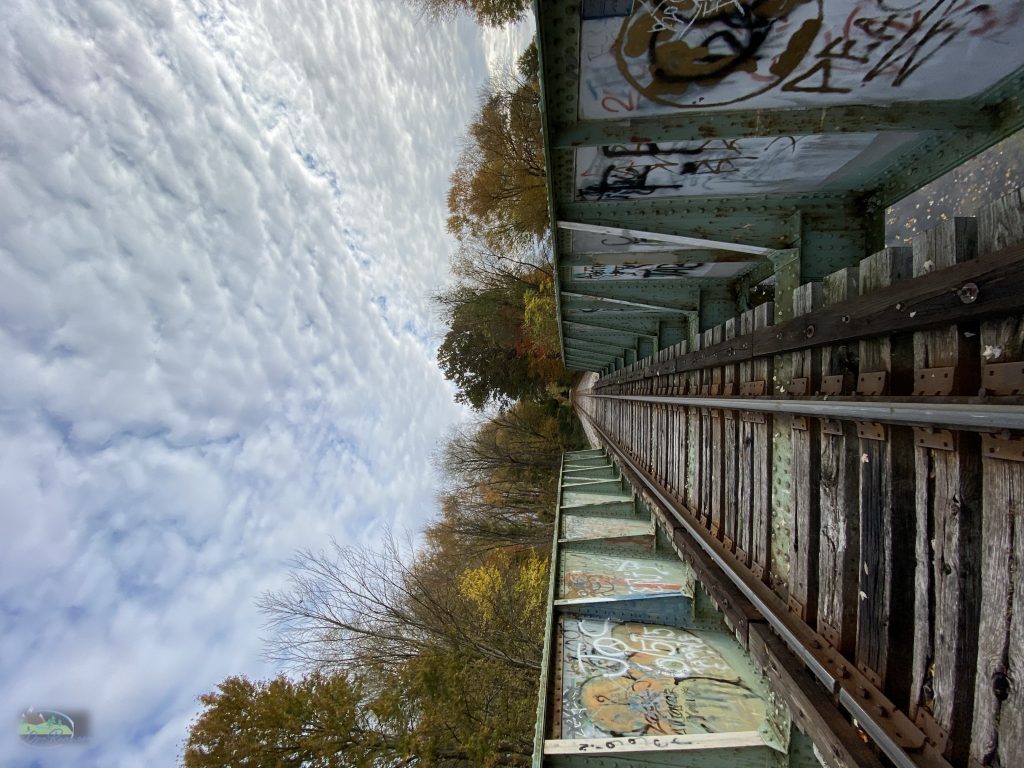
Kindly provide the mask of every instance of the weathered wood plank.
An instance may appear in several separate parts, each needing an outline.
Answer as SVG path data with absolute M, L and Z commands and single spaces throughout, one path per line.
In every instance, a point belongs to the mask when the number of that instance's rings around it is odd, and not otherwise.
M 900 650 L 912 648 L 913 637 L 914 573 L 913 556 L 915 516 L 908 512 L 914 508 L 914 456 L 912 432 L 907 428 L 889 427 L 884 430 L 885 439 L 862 437 L 859 443 L 860 467 L 861 564 L 855 660 L 859 668 L 901 708 L 908 706 L 910 669 Z M 870 394 L 909 394 L 913 384 L 913 339 L 899 336 L 861 340 L 858 391 Z M 861 261 L 860 288 L 862 295 L 909 277 L 912 267 L 912 251 L 908 248 L 888 248 Z M 866 375 L 883 377 L 873 383 Z
M 711 432 L 709 441 L 711 454 L 710 483 L 711 483 L 710 528 L 715 537 L 721 539 L 723 523 L 724 465 L 724 433 L 723 416 L 721 410 L 715 409 L 710 412 L 710 424 Z M 711 393 L 719 397 L 723 389 L 724 371 L 720 366 L 711 371 Z M 718 325 L 711 330 L 712 343 L 721 343 L 724 339 L 724 325 Z
M 983 208 L 978 213 L 978 224 L 979 230 L 978 253 L 983 258 L 1004 248 L 1021 242 L 1021 234 L 1024 229 L 1024 200 L 1022 196 L 1023 190 L 1019 188 Z
M 690 407 L 687 411 L 687 418 L 689 433 L 688 474 L 688 507 L 699 516 L 701 500 L 700 495 L 701 460 L 700 442 L 701 438 L 700 419 L 699 409 Z M 692 395 L 699 394 L 700 390 L 701 372 L 697 370 L 688 373 L 687 380 L 687 394 Z M 695 329 L 690 340 L 691 350 L 698 351 L 702 348 L 700 335 Z
M 752 526 L 752 570 L 757 577 L 771 584 L 772 558 L 771 540 L 772 534 L 772 514 L 773 418 L 769 414 L 752 424 L 753 471 L 752 476 L 753 495 L 752 504 L 753 515 Z M 773 361 L 771 357 L 754 358 L 751 364 L 752 381 L 765 382 L 765 393 L 771 393 L 773 374 Z M 754 330 L 766 328 L 774 323 L 774 306 L 772 301 L 754 308 Z
M 722 538 L 728 550 L 733 551 L 735 547 L 736 536 L 738 476 L 737 462 L 739 450 L 738 445 L 738 429 L 737 412 L 732 410 L 723 411 L 723 506 L 722 515 L 723 523 Z M 738 371 L 736 365 L 730 364 L 723 368 L 723 395 L 736 396 L 739 390 Z M 732 318 L 725 323 L 724 335 L 726 340 L 732 340 L 736 338 L 739 322 L 738 318 Z
M 714 438 L 712 424 L 712 416 L 709 409 L 703 408 L 701 412 L 701 466 L 700 517 L 702 524 L 706 527 L 710 527 L 714 494 L 715 477 L 714 472 Z M 704 368 L 701 373 L 702 377 L 701 394 L 710 394 L 712 386 L 713 368 Z M 714 343 L 713 329 L 708 329 L 702 333 L 702 347 L 708 347 Z
M 752 549 L 752 531 L 754 491 L 753 482 L 753 424 L 743 419 L 742 413 L 738 423 L 737 508 L 735 553 L 739 561 L 745 565 L 749 565 Z M 754 310 L 749 310 L 741 314 L 738 337 L 748 336 L 754 329 Z M 752 379 L 752 362 L 744 361 L 738 365 L 740 386 Z
M 983 471 L 982 584 L 981 617 L 972 732 L 971 761 L 979 765 L 1006 767 L 1024 765 L 1024 652 L 1024 553 L 1024 463 L 985 458 Z
M 848 422 L 836 422 L 831 425 L 837 434 L 828 434 L 824 424 L 818 422 L 822 429 L 819 502 L 820 507 L 818 631 L 838 650 L 849 657 L 853 655 L 856 633 L 860 523 L 858 513 L 858 464 L 857 439 L 853 426 Z M 852 388 L 857 373 L 856 346 L 841 345 L 821 349 L 822 377 L 842 376 Z M 828 306 L 850 299 L 858 293 L 859 273 L 857 269 L 848 268 L 827 276 L 823 283 L 823 305 Z
M 985 457 L 983 464 L 981 571 L 982 596 L 971 749 L 971 763 L 1002 768 L 1024 765 L 1024 594 L 1024 463 Z M 1024 241 L 1024 207 L 1018 190 L 979 212 L 978 246 L 980 259 L 1000 248 Z M 985 322 L 980 326 L 981 358 L 984 363 L 1002 363 L 1024 360 L 1024 318 L 1017 316 L 1000 321 Z
M 915 633 L 909 713 L 933 735 L 933 745 L 956 765 L 965 763 L 969 751 L 977 652 L 980 593 L 981 464 L 979 436 L 969 433 L 945 433 L 940 437 L 918 432 L 920 439 L 915 447 L 916 515 Z M 957 326 L 914 334 L 915 390 L 924 394 L 940 389 L 951 395 L 973 395 L 978 389 L 977 325 L 972 325 L 966 335 Z M 977 225 L 974 219 L 956 218 L 916 237 L 913 246 L 913 269 L 916 276 L 976 257 Z
M 791 460 L 792 530 L 790 538 L 789 600 L 790 608 L 807 622 L 817 615 L 819 537 L 820 533 L 820 427 L 817 419 L 801 418 L 790 422 L 792 435 Z M 816 392 L 820 374 L 820 352 L 815 349 L 793 353 L 792 372 L 794 381 L 805 380 L 797 388 L 802 395 Z M 799 316 L 820 308 L 823 298 L 821 283 L 810 283 L 795 289 L 793 303 L 795 316 Z

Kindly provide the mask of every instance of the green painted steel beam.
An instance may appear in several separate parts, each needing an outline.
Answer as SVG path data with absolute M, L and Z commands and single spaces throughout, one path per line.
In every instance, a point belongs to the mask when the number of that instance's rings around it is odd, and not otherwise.
M 698 307 L 701 290 L 711 282 L 706 280 L 697 283 L 687 278 L 619 280 L 610 281 L 576 280 L 562 276 L 560 280 L 561 291 L 565 294 L 576 294 L 575 298 L 584 299 L 596 303 L 631 305 L 640 308 L 644 307 L 693 311 Z M 603 302 L 604 298 L 612 301 Z
M 577 338 L 570 336 L 566 336 L 565 341 L 567 350 L 574 350 L 584 352 L 588 351 L 590 352 L 620 354 L 629 347 L 624 348 L 620 346 L 591 340 L 584 338 Z
M 563 320 L 563 322 L 570 322 L 576 325 L 614 331 L 641 336 L 656 337 L 658 332 L 658 320 L 645 321 L 633 320 L 634 321 L 618 320 L 613 316 L 603 316 L 599 313 L 595 313 L 595 316 L 584 321 L 570 320 Z
M 566 348 L 566 356 L 572 356 L 579 359 L 587 359 L 600 360 L 606 363 L 615 357 L 622 356 L 624 352 L 624 348 L 599 350 L 592 350 L 577 348 Z
M 589 340 L 599 341 L 618 346 L 623 349 L 637 347 L 639 334 L 623 332 L 618 330 L 599 327 L 590 324 L 568 320 L 563 320 L 561 324 L 567 333 L 571 333 L 575 338 L 585 338 Z
M 606 223 L 625 229 L 656 231 L 723 241 L 728 240 L 749 245 L 774 248 L 789 247 L 799 235 L 791 220 L 796 211 L 808 212 L 823 229 L 849 229 L 849 221 L 859 218 L 855 198 L 845 195 L 795 196 L 786 197 L 750 195 L 735 197 L 671 198 L 609 201 L 560 202 L 556 207 L 559 215 L 566 219 L 585 222 Z
M 681 141 L 698 141 L 716 138 L 734 138 L 815 135 L 838 133 L 898 131 L 902 132 L 959 130 L 988 132 L 996 129 L 996 118 L 962 101 L 950 100 L 872 105 L 828 105 L 820 107 L 744 110 L 688 111 L 650 117 L 615 120 L 586 120 L 569 123 L 554 123 L 551 142 L 557 148 Z
M 559 230 L 578 231 L 617 237 L 626 237 L 657 241 L 670 245 L 698 248 L 711 248 L 747 254 L 751 256 L 764 256 L 770 249 L 754 245 L 718 240 L 711 240 L 662 232 L 622 228 L 586 222 L 559 220 L 555 223 Z
M 733 251 L 694 248 L 669 250 L 662 252 L 628 252 L 610 253 L 606 252 L 570 253 L 563 254 L 558 263 L 561 267 L 604 265 L 618 265 L 641 262 L 664 264 L 703 263 L 725 263 L 746 262 L 754 260 L 750 255 Z
M 600 370 L 604 367 L 613 364 L 615 357 L 601 357 L 579 356 L 573 355 L 571 351 L 567 353 L 566 364 L 571 365 L 581 366 L 591 370 Z
M 972 104 L 975 109 L 994 115 L 994 126 L 989 130 L 961 131 L 927 136 L 909 153 L 900 158 L 899 162 L 865 183 L 866 195 L 863 202 L 867 208 L 884 209 L 1003 139 L 1024 128 L 1024 68 L 982 93 Z
M 574 348 L 567 348 L 566 353 L 567 357 L 571 356 L 576 359 L 599 360 L 607 363 L 612 359 L 623 354 L 623 349 L 598 351 Z
M 564 289 L 562 291 L 563 297 L 582 300 L 599 304 L 606 304 L 651 310 L 663 313 L 679 314 L 691 311 L 695 308 L 690 300 L 681 305 L 669 305 L 619 298 L 620 295 L 636 295 L 636 291 L 626 292 L 631 281 L 606 281 L 606 285 L 596 286 L 593 282 L 585 283 L 588 292 L 583 292 L 577 288 L 579 281 L 563 280 Z M 639 283 L 645 288 L 650 285 L 650 280 Z M 686 278 L 680 278 L 677 282 L 682 287 Z M 691 284 L 684 287 L 690 288 Z

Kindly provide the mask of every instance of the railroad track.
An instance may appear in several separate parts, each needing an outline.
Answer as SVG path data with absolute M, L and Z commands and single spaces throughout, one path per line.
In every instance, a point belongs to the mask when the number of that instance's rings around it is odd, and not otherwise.
M 840 720 L 856 724 L 889 762 L 899 766 L 1024 766 L 1024 536 L 1024 221 L 1019 193 L 972 218 L 946 222 L 911 248 L 890 248 L 777 301 L 788 305 L 780 324 L 775 306 L 767 303 L 610 375 L 573 395 L 578 411 L 622 472 L 651 507 L 678 550 L 702 575 L 744 647 L 769 675 L 830 765 L 855 765 L 840 737 Z M 827 712 L 811 704 L 824 691 Z

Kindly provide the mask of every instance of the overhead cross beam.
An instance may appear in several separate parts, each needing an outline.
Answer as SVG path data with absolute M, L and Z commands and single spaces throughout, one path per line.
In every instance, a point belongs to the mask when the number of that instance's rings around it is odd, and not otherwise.
M 600 303 L 634 307 L 676 314 L 686 314 L 693 311 L 692 309 L 685 309 L 643 302 L 634 301 L 603 296 L 591 293 L 586 293 L 575 291 L 563 291 L 561 292 L 563 297 L 585 300 Z
M 736 252 L 758 256 L 765 256 L 774 249 L 767 247 L 746 245 L 722 241 L 616 227 L 573 221 L 559 220 L 556 225 L 560 229 L 606 235 L 656 241 L 684 247 L 707 248 Z
M 558 126 L 553 133 L 551 144 L 554 148 L 566 148 L 682 141 L 706 141 L 710 139 L 814 135 L 838 133 L 898 131 L 990 131 L 997 120 L 993 114 L 980 111 L 964 101 L 935 101 L 873 105 L 869 104 L 748 110 L 687 111 L 653 117 L 616 120 L 584 120 Z

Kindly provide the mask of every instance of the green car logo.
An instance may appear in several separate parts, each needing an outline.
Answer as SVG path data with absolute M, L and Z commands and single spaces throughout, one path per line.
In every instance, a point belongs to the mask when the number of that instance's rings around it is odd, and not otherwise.
M 75 732 L 74 722 L 70 716 L 61 712 L 50 710 L 37 710 L 31 709 L 21 715 L 21 721 L 19 727 L 19 737 L 24 741 L 35 744 L 41 744 L 64 743 L 74 738 Z

